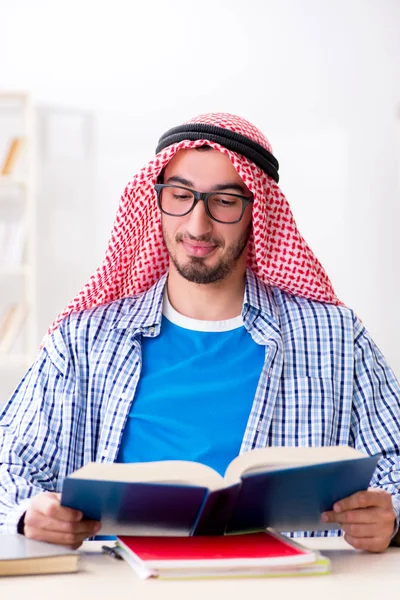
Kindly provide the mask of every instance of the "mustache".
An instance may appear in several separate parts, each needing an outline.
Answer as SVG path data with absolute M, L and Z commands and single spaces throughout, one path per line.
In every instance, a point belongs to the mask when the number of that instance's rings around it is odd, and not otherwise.
M 222 244 L 221 240 L 218 239 L 206 234 L 198 236 L 194 236 L 188 233 L 178 233 L 175 238 L 176 242 L 182 242 L 186 240 L 193 242 L 200 242 L 209 244 L 217 246 L 221 246 Z

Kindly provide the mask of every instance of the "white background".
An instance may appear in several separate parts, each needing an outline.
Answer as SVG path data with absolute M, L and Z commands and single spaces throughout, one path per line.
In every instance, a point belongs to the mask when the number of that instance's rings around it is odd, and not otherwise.
M 234 112 L 252 121 L 269 137 L 281 167 L 281 186 L 291 203 L 299 228 L 327 270 L 340 297 L 358 313 L 395 370 L 400 376 L 400 353 L 397 342 L 400 333 L 398 228 L 400 221 L 400 1 L 396 0 L 247 0 L 173 0 L 165 1 L 0 0 L 0 89 L 30 89 L 38 103 L 91 111 L 96 119 L 95 198 L 91 232 L 73 243 L 81 245 L 82 283 L 102 259 L 120 195 L 131 175 L 152 156 L 158 138 L 165 130 L 197 114 L 210 111 Z M 72 201 L 71 211 L 63 214 L 63 225 L 72 232 L 80 215 Z M 75 285 L 65 291 L 65 304 L 78 291 Z M 68 273 L 59 268 L 60 283 L 68 279 Z M 39 290 L 42 306 L 46 308 L 46 295 Z M 42 218 L 39 231 L 46 231 L 46 222 Z

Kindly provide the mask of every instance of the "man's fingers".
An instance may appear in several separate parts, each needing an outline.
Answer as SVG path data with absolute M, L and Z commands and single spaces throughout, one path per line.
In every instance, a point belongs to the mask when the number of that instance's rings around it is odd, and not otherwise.
M 51 518 L 55 518 L 61 521 L 69 522 L 73 521 L 78 523 L 83 517 L 83 513 L 80 511 L 59 505 L 52 504 L 47 507 L 48 508 L 43 510 L 43 513 Z
M 81 512 L 60 505 L 60 495 L 52 492 L 44 492 L 34 497 L 24 517 L 24 535 L 29 538 L 62 545 L 72 548 L 78 548 L 84 540 L 98 533 L 102 524 L 94 520 L 84 519 Z
M 25 529 L 31 527 L 29 528 L 41 529 L 60 533 L 83 534 L 88 538 L 98 532 L 101 526 L 100 522 L 89 520 L 82 520 L 78 522 L 72 521 L 69 522 L 51 518 L 41 513 L 34 512 L 32 513 L 27 513 L 25 519 Z
M 344 537 L 345 540 L 356 549 L 363 550 L 371 552 L 383 552 L 387 547 L 387 542 L 384 538 L 370 537 L 354 537 L 350 535 L 346 534 Z
M 354 538 L 365 538 L 380 537 L 382 533 L 381 528 L 378 523 L 370 524 L 357 524 L 352 523 L 348 524 L 343 524 L 341 527 L 344 533 Z
M 43 529 L 38 529 L 34 527 L 26 527 L 24 532 L 26 537 L 37 540 L 61 545 L 69 547 L 75 549 L 79 547 L 88 536 L 84 534 L 62 533 L 54 531 L 50 531 Z
M 63 521 L 70 522 L 72 521 L 77 522 L 81 520 L 83 516 L 82 512 L 66 507 L 60 506 L 59 494 L 48 493 L 50 494 L 43 494 L 37 497 L 37 502 L 33 498 L 32 504 L 32 508 L 48 517 Z
M 331 522 L 338 523 L 342 525 L 349 523 L 368 524 L 376 523 L 379 519 L 381 510 L 380 508 L 372 507 L 367 510 L 363 509 L 358 509 L 350 510 L 343 512 L 328 511 L 325 513 L 323 513 L 323 517 L 326 516 L 326 518 L 322 518 L 322 522 Z
M 376 507 L 390 507 L 392 506 L 390 494 L 384 490 L 372 489 L 361 491 L 356 493 L 335 503 L 332 509 L 336 512 L 342 512 L 361 508 Z

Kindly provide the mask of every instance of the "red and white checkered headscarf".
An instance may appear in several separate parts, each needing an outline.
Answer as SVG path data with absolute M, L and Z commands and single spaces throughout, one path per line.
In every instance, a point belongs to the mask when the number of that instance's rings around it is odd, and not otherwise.
M 154 186 L 161 171 L 179 150 L 197 147 L 206 144 L 227 155 L 243 181 L 254 196 L 252 219 L 253 230 L 248 249 L 248 265 L 258 278 L 291 294 L 326 303 L 341 304 L 335 295 L 330 281 L 320 263 L 298 231 L 288 202 L 276 182 L 252 162 L 243 156 L 205 138 L 193 141 L 184 140 L 169 146 L 157 154 L 153 160 L 139 172 L 127 186 L 121 198 L 109 244 L 103 262 L 77 295 L 52 324 L 48 333 L 54 330 L 67 315 L 124 297 L 146 291 L 167 271 L 169 263 L 167 251 L 162 237 L 161 222 Z M 211 113 L 194 118 L 187 123 L 210 124 L 242 135 L 272 152 L 269 142 L 257 128 L 243 118 L 223 113 Z

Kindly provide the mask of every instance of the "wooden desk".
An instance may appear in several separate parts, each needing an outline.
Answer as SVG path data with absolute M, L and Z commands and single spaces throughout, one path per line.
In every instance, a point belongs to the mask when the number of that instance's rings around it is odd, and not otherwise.
M 339 538 L 302 540 L 309 547 L 320 550 L 332 560 L 332 575 L 322 576 L 270 579 L 266 578 L 177 581 L 139 580 L 127 564 L 101 553 L 101 542 L 87 542 L 83 545 L 80 572 L 74 574 L 0 578 L 0 600 L 126 600 L 130 599 L 151 600 L 214 600 L 287 600 L 312 600 L 316 598 L 323 600 L 376 600 L 400 597 L 400 548 L 391 548 L 382 554 L 370 554 L 356 551 Z

